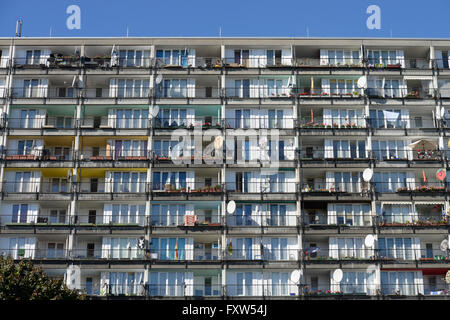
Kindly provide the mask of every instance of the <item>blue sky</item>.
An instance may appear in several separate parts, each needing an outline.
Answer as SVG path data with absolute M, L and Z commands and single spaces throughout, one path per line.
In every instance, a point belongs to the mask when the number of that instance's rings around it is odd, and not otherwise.
M 450 38 L 450 0 L 308 0 L 258 0 L 135 0 L 29 0 L 13 1 L 1 0 L 0 9 L 0 37 L 14 36 L 16 21 L 20 16 L 23 20 L 23 36 L 49 37 L 51 28 L 53 37 L 116 36 L 126 36 L 127 26 L 129 31 L 129 36 L 218 36 L 220 26 L 224 37 L 243 36 L 306 37 L 308 28 L 310 37 L 389 37 L 393 37 Z M 81 8 L 81 30 L 69 30 L 66 26 L 67 17 L 66 8 L 74 3 Z M 381 30 L 369 30 L 366 26 L 366 21 L 369 15 L 365 13 L 367 8 L 371 4 L 381 7 Z

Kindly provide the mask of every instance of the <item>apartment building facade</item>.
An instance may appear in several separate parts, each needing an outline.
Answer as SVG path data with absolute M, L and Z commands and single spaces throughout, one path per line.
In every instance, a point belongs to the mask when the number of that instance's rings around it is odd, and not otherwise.
M 450 40 L 388 39 L 186 38 L 1 38 L 0 43 L 1 166 L 0 253 L 18 260 L 29 257 L 52 277 L 65 279 L 66 284 L 96 297 L 121 296 L 152 299 L 221 298 L 309 299 L 326 297 L 381 298 L 394 296 L 438 298 L 449 297 L 450 267 L 448 244 L 450 132 Z

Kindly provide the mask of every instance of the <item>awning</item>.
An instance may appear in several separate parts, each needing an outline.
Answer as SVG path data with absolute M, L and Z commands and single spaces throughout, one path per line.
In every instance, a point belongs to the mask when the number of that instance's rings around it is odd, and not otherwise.
M 433 201 L 429 202 L 421 201 L 417 201 L 419 202 L 414 202 L 414 205 L 434 205 L 436 204 L 443 205 L 446 203 L 443 201 Z
M 381 202 L 382 205 L 412 205 L 412 204 L 411 200 L 410 202 Z
M 433 141 L 430 141 L 425 139 L 421 139 L 419 140 L 414 142 L 408 145 L 410 147 L 414 149 L 414 148 L 418 147 L 421 149 L 433 150 L 437 148 L 437 143 Z
M 432 76 L 422 76 L 411 75 L 407 76 L 404 76 L 404 80 L 432 80 Z

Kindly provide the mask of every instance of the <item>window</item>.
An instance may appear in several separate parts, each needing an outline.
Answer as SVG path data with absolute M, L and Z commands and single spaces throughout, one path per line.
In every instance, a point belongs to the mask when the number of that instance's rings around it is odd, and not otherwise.
M 361 192 L 361 188 L 362 174 L 361 172 L 335 172 L 334 175 L 334 186 L 336 191 L 351 192 Z
M 55 193 L 61 193 L 68 192 L 68 182 L 66 178 L 52 178 L 51 181 L 51 188 L 50 192 Z
M 329 221 L 332 222 L 336 221 L 337 225 L 366 226 L 371 226 L 370 205 L 368 204 L 334 204 L 329 208 L 333 211 L 329 211 L 330 219 Z M 335 214 L 335 217 L 332 215 Z
M 186 172 L 153 172 L 153 190 L 163 190 L 167 188 L 173 188 L 177 189 L 186 188 Z
M 61 129 L 69 129 L 73 127 L 72 124 L 72 117 L 57 116 L 56 119 L 56 128 Z
M 414 283 L 415 277 L 415 272 L 385 272 L 381 271 L 381 282 L 382 294 L 393 294 L 397 293 L 404 295 L 416 295 L 416 287 Z
M 14 223 L 27 223 L 28 211 L 28 204 L 14 204 L 12 207 L 12 218 L 11 222 Z
M 109 257 L 113 259 L 125 259 L 142 258 L 144 253 L 143 250 L 137 247 L 137 238 L 111 238 L 111 244 L 110 248 Z
M 64 250 L 64 243 L 48 243 L 47 246 L 47 253 L 46 258 L 61 258 L 65 257 Z
M 399 88 L 400 82 L 399 80 L 387 80 L 386 78 L 384 88 L 385 89 L 384 94 L 385 92 L 385 97 L 394 98 L 396 98 L 401 97 Z
M 334 79 L 330 79 L 330 93 L 333 94 L 339 95 L 346 94 L 353 95 L 353 92 L 357 91 L 359 92 L 360 90 L 357 85 L 357 81 L 355 80 Z
M 117 79 L 118 87 L 118 97 L 133 98 L 143 98 L 149 96 L 149 80 L 127 79 Z
M 115 140 L 114 147 L 114 153 L 116 161 L 122 157 L 139 157 L 146 156 L 147 152 L 147 140 Z
M 412 248 L 412 238 L 378 238 L 378 246 L 379 254 L 381 258 L 388 258 L 404 260 L 411 260 L 416 259 L 415 254 Z
M 145 205 L 127 204 L 113 204 L 112 207 L 112 215 L 111 220 L 113 223 L 128 224 L 142 224 L 145 215 L 146 207 Z
M 268 125 L 269 128 L 284 128 L 284 124 L 283 121 L 284 119 L 283 114 L 283 110 L 279 110 L 271 109 L 269 110 L 268 111 L 268 118 L 269 122 Z
M 148 114 L 148 109 L 116 109 L 116 121 L 115 119 L 116 128 L 136 129 L 137 128 L 147 128 Z
M 119 58 L 120 66 L 123 67 L 147 67 L 151 64 L 149 62 L 150 55 L 150 51 L 148 50 L 120 50 L 119 53 Z
M 341 50 L 328 50 L 328 63 L 335 66 L 344 65 L 359 64 L 359 51 Z
M 338 140 L 333 140 L 333 158 L 351 158 L 353 159 L 358 158 L 366 158 L 365 141 L 358 141 Z
M 404 57 L 398 57 L 397 59 L 397 54 L 395 50 L 386 51 L 374 50 L 369 50 L 368 53 L 369 66 L 372 67 L 379 65 L 386 68 L 387 64 L 396 64 L 401 63 L 402 58 Z
M 22 128 L 38 128 L 37 114 L 37 110 L 35 109 L 22 109 L 20 112 L 20 119 L 19 117 L 20 122 L 19 127 Z
M 282 65 L 282 50 L 267 50 L 266 52 L 267 62 L 267 66 L 278 66 Z
M 186 98 L 188 95 L 187 79 L 166 79 L 162 84 L 158 84 L 156 88 L 157 97 L 168 98 Z
M 122 294 L 127 295 L 142 295 L 143 287 L 142 289 L 143 283 L 143 278 L 144 280 L 143 272 L 111 272 L 109 275 L 109 286 L 110 294 L 114 295 L 118 295 Z
M 175 204 L 152 204 L 151 213 L 151 217 L 152 225 L 159 226 L 177 226 L 184 225 L 184 217 L 186 213 L 186 204 L 179 205 Z
M 38 97 L 42 97 L 43 95 L 40 89 L 41 89 L 41 80 L 39 79 L 32 79 L 30 80 L 24 80 L 23 84 L 22 93 L 21 97 L 31 98 Z
M 408 128 L 409 126 L 408 124 L 409 114 L 408 110 L 389 109 L 387 110 L 370 110 L 370 122 L 372 127 L 377 128 Z
M 379 160 L 384 160 L 403 159 L 407 159 L 407 155 L 405 142 L 401 140 L 379 141 L 375 140 L 372 143 L 372 149 L 374 157 Z
M 53 224 L 58 223 L 62 224 L 65 223 L 66 223 L 66 209 L 51 209 L 50 211 L 49 222 Z
M 155 119 L 155 126 L 158 127 L 170 127 L 187 126 L 187 109 L 169 108 L 171 109 L 160 109 L 158 114 Z
M 147 173 L 145 172 L 112 172 L 113 180 L 113 192 L 130 192 L 134 193 L 141 192 L 145 192 L 145 188 Z
M 230 95 L 232 96 L 242 98 L 249 98 L 250 96 L 250 80 L 248 79 L 244 79 L 240 80 L 235 80 L 234 94 Z
M 235 217 L 235 224 L 239 226 L 240 225 L 247 225 L 247 226 L 251 225 L 255 225 L 255 221 L 253 221 L 251 216 L 252 214 L 252 205 L 250 204 L 246 204 L 244 205 L 238 205 L 236 206 Z
M 184 67 L 188 67 L 188 50 L 157 50 L 156 53 L 156 57 L 158 61 L 166 65 L 175 65 Z
M 18 150 L 12 150 L 15 153 L 13 154 L 24 155 L 30 155 L 33 150 L 34 140 L 19 140 L 18 142 L 17 140 L 18 146 Z M 17 153 L 15 152 L 17 151 Z
M 268 225 L 271 226 L 283 226 L 287 225 L 286 214 L 286 205 L 270 204 L 269 209 L 270 217 Z
M 369 256 L 367 250 L 364 246 L 364 238 L 337 238 L 338 254 L 339 259 L 351 258 L 368 258 Z M 330 255 L 334 255 L 333 251 Z
M 151 238 L 150 252 L 156 253 L 158 257 L 157 260 L 186 260 L 185 249 L 186 238 Z
M 149 275 L 150 282 L 149 288 L 149 292 L 150 296 L 184 296 L 187 288 L 189 290 L 185 285 L 187 281 L 184 272 L 150 272 Z
M 388 223 L 401 223 L 412 222 L 414 219 L 414 215 L 410 205 L 384 204 L 382 209 L 381 218 L 383 222 Z
M 365 294 L 365 293 L 370 294 L 368 291 L 368 285 L 373 285 L 371 274 L 364 272 L 343 272 L 343 277 L 340 283 L 341 291 L 348 294 L 354 293 Z
M 407 176 L 405 172 L 384 172 L 382 173 L 374 173 L 373 181 L 377 192 L 397 192 L 398 189 L 407 187 L 407 180 L 406 176 Z
M 26 59 L 24 64 L 29 65 L 33 65 L 40 64 L 41 50 L 27 50 L 26 53 Z M 23 62 L 24 61 L 20 61 L 19 64 L 22 64 Z
M 32 181 L 32 172 L 16 172 L 15 175 L 15 179 L 13 183 L 14 187 L 14 191 L 12 192 L 32 192 L 34 183 Z
M 264 259 L 280 261 L 282 260 L 286 260 L 290 259 L 287 244 L 289 239 L 285 238 L 270 238 L 270 251 L 268 252 L 267 248 L 264 253 Z
M 91 224 L 96 224 L 96 210 L 89 210 L 88 217 L 88 223 Z

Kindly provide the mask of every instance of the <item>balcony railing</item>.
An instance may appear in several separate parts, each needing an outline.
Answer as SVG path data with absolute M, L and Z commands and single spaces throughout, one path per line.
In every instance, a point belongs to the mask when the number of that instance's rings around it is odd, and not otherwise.
M 103 285 L 99 285 L 99 280 L 97 284 L 83 285 L 78 287 L 79 293 L 84 293 L 90 296 L 143 296 L 147 296 L 147 285 L 135 283 L 131 284 L 110 284 L 106 283 Z
M 141 213 L 136 211 L 125 216 L 120 214 L 104 214 L 102 213 L 97 215 L 77 214 L 75 216 L 63 215 L 55 215 L 39 213 L 39 215 L 34 215 L 30 213 L 24 214 L 4 214 L 0 216 L 0 226 L 11 225 L 27 225 L 39 227 L 47 226 L 52 227 L 59 226 L 66 227 L 70 226 L 83 227 L 103 227 L 107 226 L 114 227 L 141 227 L 148 226 L 150 217 L 146 216 Z
M 242 118 L 225 118 L 225 124 L 227 129 L 294 129 L 294 119 L 286 117 L 282 118 L 263 118 L 263 116 L 250 119 L 250 113 L 247 117 L 244 114 Z
M 80 155 L 83 161 L 126 161 L 147 160 L 151 159 L 151 151 L 144 149 L 117 149 L 113 147 L 111 148 L 97 148 L 95 153 L 92 148 L 86 149 L 81 150 Z
M 266 182 L 262 181 L 260 182 L 253 182 L 235 183 L 229 182 L 225 183 L 227 192 L 244 193 L 295 193 L 297 190 L 297 182 L 272 182 L 268 181 Z
M 4 154 L 2 156 L 5 160 L 14 161 L 32 160 L 33 161 L 70 161 L 74 159 L 73 154 L 74 156 L 74 151 L 70 149 L 66 149 L 62 148 L 61 152 L 52 152 L 48 149 L 41 149 L 36 148 L 32 149 L 24 150 L 25 149 L 18 150 L 10 149 L 6 149 Z
M 159 214 L 151 213 L 151 225 L 154 227 L 183 227 L 187 226 L 194 227 L 218 227 L 223 225 L 221 216 L 218 213 L 206 214 L 196 212 L 195 214 L 186 214 L 182 213 L 177 215 L 168 213 Z
M 364 194 L 370 192 L 371 189 L 369 184 L 362 182 L 325 182 L 325 177 L 322 182 L 317 182 L 311 183 L 305 182 L 301 183 L 302 187 L 300 192 L 307 193 L 321 193 L 325 195 L 329 194 L 340 193 L 360 193 Z
M 268 249 L 262 246 L 259 250 L 245 249 L 238 249 L 227 247 L 229 248 L 225 250 L 224 259 L 231 261 L 235 260 L 256 261 L 297 261 L 299 254 L 300 249 Z
M 241 215 L 233 214 L 227 216 L 227 222 L 228 226 L 245 227 L 258 227 L 262 226 L 267 227 L 293 227 L 297 226 L 298 217 L 294 214 L 282 214 L 270 215 L 270 213 L 260 212 L 257 213 L 253 212 L 249 215 L 245 215 L 244 212 Z
M 181 129 L 185 128 L 189 129 L 196 128 L 201 126 L 203 129 L 218 128 L 222 128 L 222 120 L 220 117 L 206 116 L 196 116 L 192 118 L 185 117 L 180 117 L 175 119 L 165 116 L 157 116 L 152 120 L 152 124 L 153 128 L 158 129 Z
M 59 99 L 94 98 L 111 98 L 148 99 L 154 97 L 158 98 L 177 99 L 196 98 L 200 99 L 205 98 L 247 98 L 252 99 L 256 98 L 260 99 L 272 98 L 276 99 L 297 97 L 302 98 L 361 98 L 364 96 L 374 99 L 426 99 L 433 98 L 437 96 L 444 98 L 450 97 L 450 89 L 442 88 L 431 88 L 425 89 L 421 88 L 409 89 L 369 88 L 364 90 L 359 88 L 337 89 L 331 89 L 307 87 L 273 87 L 262 86 L 252 87 L 248 86 L 240 87 L 227 87 L 223 89 L 215 86 L 203 86 L 195 85 L 191 87 L 161 87 L 151 88 L 148 86 L 131 86 L 84 88 L 63 87 L 51 86 L 51 87 L 35 85 L 26 87 L 13 87 L 8 90 L 4 90 L 4 95 L 13 98 L 36 98 Z
M 15 129 L 74 129 L 75 127 L 76 119 L 72 117 L 60 116 L 54 116 L 44 115 L 44 117 L 39 116 L 39 118 L 36 114 L 30 115 L 31 116 L 25 117 L 12 117 L 7 119 L 9 127 Z
M 409 227 L 416 226 L 421 227 L 425 227 L 448 226 L 448 217 L 442 214 L 438 215 L 424 214 L 413 213 L 407 214 L 387 214 L 385 213 L 376 217 L 378 225 L 381 227 Z
M 375 224 L 374 222 L 376 218 L 369 213 L 365 214 L 354 214 L 350 211 L 351 212 L 344 212 L 340 211 L 337 214 L 325 213 L 319 216 L 314 214 L 313 215 L 305 213 L 303 225 L 310 227 L 336 226 L 355 227 L 364 227 L 371 226 Z
M 179 262 L 188 261 L 217 261 L 222 260 L 222 252 L 219 248 L 213 249 L 209 253 L 202 250 L 194 249 L 186 249 L 181 247 L 177 249 L 166 249 L 168 250 L 160 249 L 150 249 L 150 259 L 157 261 L 181 261 Z
M 209 186 L 205 185 L 205 183 L 197 182 L 191 183 L 187 183 L 181 181 L 177 183 L 166 183 L 164 184 L 153 182 L 152 187 L 152 192 L 156 193 L 159 195 L 185 194 L 202 196 L 203 195 L 217 195 L 223 193 L 223 187 L 221 183 Z

